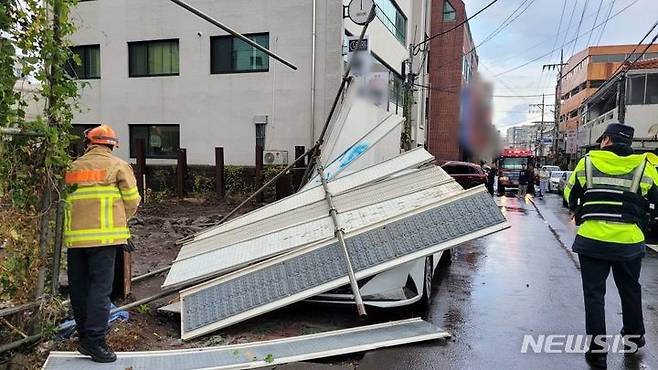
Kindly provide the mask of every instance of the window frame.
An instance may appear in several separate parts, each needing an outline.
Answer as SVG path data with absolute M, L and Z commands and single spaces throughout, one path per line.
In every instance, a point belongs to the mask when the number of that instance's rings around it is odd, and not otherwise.
M 234 70 L 234 65 L 231 66 L 232 70 L 224 72 L 213 72 L 214 61 L 215 61 L 213 50 L 213 41 L 222 38 L 231 39 L 231 54 L 234 50 L 234 42 L 237 38 L 231 35 L 218 35 L 209 37 L 210 49 L 210 74 L 213 75 L 236 74 L 247 73 L 261 73 L 270 71 L 269 55 L 265 54 L 268 61 L 267 68 L 263 69 L 253 70 Z M 270 43 L 270 32 L 259 32 L 255 33 L 242 34 L 246 37 L 255 36 L 267 36 L 268 44 L 268 50 Z M 230 62 L 233 62 L 232 57 Z
M 75 49 L 83 49 L 83 54 L 85 59 L 81 59 L 81 63 L 80 67 L 84 70 L 84 77 L 76 76 L 68 76 L 73 79 L 78 80 L 94 80 L 101 79 L 102 71 L 101 44 L 86 44 L 84 45 L 75 45 L 70 47 L 71 52 L 75 54 Z M 86 68 L 86 59 L 88 55 L 88 51 L 92 48 L 98 48 L 99 58 L 99 64 L 98 68 L 99 72 L 98 76 L 89 77 Z M 64 72 L 68 74 L 66 70 L 69 66 L 73 71 L 75 66 L 70 65 L 71 61 L 67 61 L 67 67 L 64 68 Z
M 180 124 L 155 124 L 138 123 L 134 124 L 128 124 L 129 131 L 128 135 L 129 149 L 129 158 L 136 158 L 136 147 L 133 146 L 133 129 L 136 128 L 146 127 L 147 129 L 146 135 L 147 139 L 145 142 L 145 159 L 163 159 L 167 160 L 172 159 L 176 159 L 178 150 L 181 148 L 180 143 Z M 178 127 L 178 147 L 174 153 L 170 155 L 166 156 L 155 156 L 149 155 L 150 141 L 151 133 L 150 135 L 150 130 L 152 126 L 161 127 Z
M 171 38 L 169 39 L 143 40 L 144 41 L 130 41 L 127 43 L 128 51 L 128 77 L 131 78 L 156 77 L 180 76 L 180 40 L 177 38 Z M 131 67 L 131 45 L 141 45 L 162 42 L 171 42 L 175 40 L 178 50 L 178 72 L 174 73 L 167 73 L 149 74 L 147 71 L 147 74 L 132 74 Z M 147 57 L 146 64 L 148 72 L 149 62 L 149 50 L 148 45 L 146 49 Z
M 407 29 L 409 25 L 408 24 L 409 21 L 407 15 L 404 13 L 395 0 L 376 0 L 375 3 L 376 6 L 375 13 L 376 16 L 384 26 L 402 45 L 406 46 L 408 35 Z M 379 1 L 386 1 L 394 7 L 396 11 L 396 15 L 395 19 L 391 19 L 385 12 L 383 8 L 377 3 Z M 399 29 L 397 25 L 397 15 L 400 15 L 404 22 L 404 30 Z M 402 35 L 397 34 L 402 31 Z
M 449 0 L 444 0 L 442 12 L 442 18 L 443 22 L 455 22 L 457 18 L 457 13 L 456 9 Z M 446 5 L 449 5 L 452 10 L 452 12 L 446 12 Z M 453 14 L 453 15 L 451 19 L 447 19 L 446 16 L 448 14 Z
M 625 105 L 646 105 L 646 92 L 648 76 L 646 73 L 640 73 L 628 75 L 626 85 L 626 90 Z M 641 90 L 642 94 L 642 98 L 640 102 L 633 100 L 634 96 L 632 95 L 636 92 L 634 88 L 636 86 L 633 82 L 634 79 L 639 79 L 643 80 L 643 83 L 637 84 L 642 86 Z

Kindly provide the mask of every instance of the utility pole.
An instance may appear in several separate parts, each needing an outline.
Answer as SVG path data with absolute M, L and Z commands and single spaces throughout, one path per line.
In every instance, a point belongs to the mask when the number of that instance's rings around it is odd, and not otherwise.
M 563 67 L 565 67 L 563 50 L 561 50 L 560 57 L 560 63 L 556 64 L 546 64 L 542 66 L 542 71 L 546 69 L 550 70 L 559 69 L 559 78 L 557 82 L 556 88 L 555 105 L 554 120 L 553 137 L 553 141 L 552 145 L 555 158 L 557 159 L 558 149 L 557 143 L 559 127 L 559 119 L 561 103 L 562 87 Z
M 530 108 L 536 107 L 540 109 L 541 113 L 541 121 L 539 124 L 539 137 L 537 140 L 537 145 L 538 149 L 537 154 L 539 158 L 543 157 L 543 136 L 544 130 L 545 114 L 545 110 L 546 106 L 552 106 L 552 104 L 545 104 L 545 94 L 542 94 L 542 102 L 539 104 L 529 104 Z
M 404 87 L 403 110 L 403 115 L 405 118 L 403 133 L 404 141 L 402 147 L 405 151 L 411 150 L 411 143 L 412 121 L 411 117 L 413 90 L 414 92 L 415 75 L 413 71 L 413 65 L 415 44 L 411 43 L 409 45 L 409 54 L 408 59 L 404 64 L 406 71 L 405 76 Z

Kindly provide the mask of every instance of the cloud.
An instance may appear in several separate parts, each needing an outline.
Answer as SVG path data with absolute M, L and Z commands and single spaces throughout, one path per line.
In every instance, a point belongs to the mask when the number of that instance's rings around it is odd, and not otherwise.
M 494 95 L 534 95 L 554 91 L 556 75 L 554 71 L 542 71 L 542 64 L 559 63 L 559 52 L 556 52 L 513 72 L 494 78 L 495 74 L 503 72 L 549 52 L 554 45 L 561 46 L 566 37 L 567 41 L 575 37 L 584 3 L 588 4 L 580 28 L 579 35 L 592 29 L 599 1 L 567 0 L 560 34 L 556 36 L 564 0 L 530 0 L 532 4 L 527 11 L 491 40 L 478 48 L 477 52 L 484 68 L 480 68 L 481 75 L 495 83 Z M 658 12 L 658 0 L 640 0 L 626 11 L 608 22 L 601 40 L 601 45 L 620 44 L 637 44 L 655 21 L 655 16 Z M 482 41 L 495 29 L 521 4 L 523 0 L 500 1 L 472 20 L 469 25 L 476 45 Z M 507 112 L 527 109 L 528 104 L 539 103 L 541 98 L 494 98 L 495 108 L 493 122 L 500 129 L 510 127 L 521 121 L 528 122 L 537 119 L 533 115 L 511 114 Z M 587 46 L 588 35 L 564 48 L 566 61 L 571 55 L 572 49 L 576 53 Z M 490 0 L 468 0 L 466 4 L 468 14 L 473 14 L 490 2 Z M 598 19 L 597 24 L 602 22 L 613 0 L 604 0 Z M 616 0 L 614 7 L 613 14 L 631 3 L 636 0 Z M 597 44 L 601 28 L 597 28 L 592 34 L 589 45 Z M 573 1 L 577 1 L 571 24 L 567 27 L 571 12 Z M 555 97 L 550 94 L 547 98 L 547 103 L 553 103 Z

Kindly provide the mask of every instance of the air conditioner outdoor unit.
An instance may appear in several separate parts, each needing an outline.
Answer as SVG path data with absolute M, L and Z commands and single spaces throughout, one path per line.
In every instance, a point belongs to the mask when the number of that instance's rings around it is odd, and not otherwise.
M 268 165 L 288 165 L 288 152 L 279 150 L 267 150 L 269 151 L 264 151 L 263 156 L 263 164 Z

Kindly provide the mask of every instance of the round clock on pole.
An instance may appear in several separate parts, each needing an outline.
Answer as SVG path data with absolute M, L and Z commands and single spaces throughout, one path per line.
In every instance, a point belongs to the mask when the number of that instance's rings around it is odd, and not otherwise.
M 369 16 L 374 4 L 373 0 L 351 0 L 348 6 L 348 15 L 351 20 L 355 23 L 359 25 L 364 25 L 370 22 L 374 18 Z

